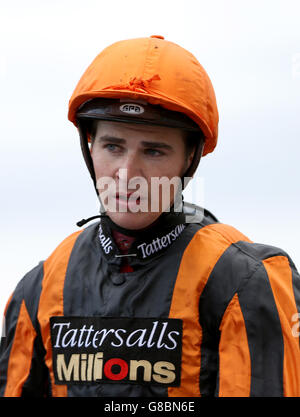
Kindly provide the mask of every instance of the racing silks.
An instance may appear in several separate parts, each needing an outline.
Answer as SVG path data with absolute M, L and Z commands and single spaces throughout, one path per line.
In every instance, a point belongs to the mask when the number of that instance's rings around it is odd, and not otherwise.
M 300 278 L 294 264 L 285 252 L 275 247 L 254 243 L 233 227 L 220 223 L 206 210 L 204 218 L 197 223 L 170 223 L 140 238 L 136 238 L 129 251 L 128 261 L 134 272 L 119 273 L 122 256 L 115 243 L 108 223 L 103 219 L 67 237 L 46 260 L 40 263 L 21 280 L 8 303 L 5 313 L 5 333 L 1 343 L 0 396 L 134 396 L 138 397 L 247 396 L 300 396 L 299 310 L 300 306 Z

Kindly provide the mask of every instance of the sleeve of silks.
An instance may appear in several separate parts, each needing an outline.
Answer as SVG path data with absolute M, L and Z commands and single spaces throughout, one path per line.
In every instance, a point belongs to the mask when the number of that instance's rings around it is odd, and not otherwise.
M 41 262 L 38 266 L 31 271 L 20 281 L 8 302 L 4 313 L 0 353 L 0 397 L 16 397 L 27 396 L 34 397 L 45 396 L 48 378 L 46 367 L 43 361 L 44 353 L 36 318 L 36 312 L 38 307 L 41 277 L 43 273 L 43 267 Z
M 219 357 L 219 368 L 217 380 L 217 395 L 229 397 L 265 396 L 274 397 L 300 397 L 300 358 L 299 341 L 300 329 L 299 325 L 300 309 L 300 277 L 292 261 L 284 252 L 275 256 L 263 258 L 258 262 L 253 273 L 249 276 L 244 277 L 243 281 L 228 304 L 220 324 Z

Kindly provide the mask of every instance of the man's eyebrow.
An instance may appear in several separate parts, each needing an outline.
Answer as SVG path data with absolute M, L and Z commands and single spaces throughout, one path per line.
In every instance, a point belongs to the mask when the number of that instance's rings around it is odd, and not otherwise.
M 126 141 L 125 139 L 108 135 L 105 135 L 100 137 L 97 139 L 101 142 L 106 142 L 121 143 L 125 143 Z
M 171 150 L 173 149 L 172 146 L 169 145 L 163 142 L 159 142 L 143 141 L 141 142 L 144 147 L 158 148 L 162 148 Z
M 172 146 L 169 145 L 163 142 L 149 141 L 142 141 L 141 144 L 145 147 L 158 148 L 162 148 L 171 150 L 173 149 Z M 107 142 L 119 144 L 123 144 L 126 143 L 126 139 L 118 137 L 107 135 L 106 135 L 99 137 L 99 139 L 98 140 L 102 142 Z

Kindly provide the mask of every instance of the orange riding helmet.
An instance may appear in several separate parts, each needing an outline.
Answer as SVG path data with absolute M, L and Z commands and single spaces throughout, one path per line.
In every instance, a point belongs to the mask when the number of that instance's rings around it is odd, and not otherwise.
M 88 168 L 95 183 L 94 171 L 87 142 L 86 120 L 93 119 L 112 120 L 139 123 L 158 124 L 173 127 L 180 127 L 199 137 L 199 144 L 196 150 L 193 161 L 186 175 L 193 176 L 201 157 L 213 151 L 217 143 L 218 129 L 218 110 L 213 86 L 205 70 L 191 53 L 177 44 L 166 40 L 161 36 L 152 36 L 147 38 L 139 38 L 119 41 L 105 48 L 94 60 L 87 69 L 79 81 L 69 102 L 68 118 L 79 130 L 83 152 Z M 139 111 L 139 105 L 143 110 Z

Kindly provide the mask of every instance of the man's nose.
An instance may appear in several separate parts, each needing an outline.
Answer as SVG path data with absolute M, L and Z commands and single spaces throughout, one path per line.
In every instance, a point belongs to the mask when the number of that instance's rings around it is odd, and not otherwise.
M 143 171 L 141 163 L 139 156 L 136 152 L 128 152 L 122 161 L 122 162 L 119 167 L 119 170 L 117 174 L 119 180 L 124 180 L 126 175 L 128 181 L 133 178 L 135 177 L 139 177 L 143 176 Z

